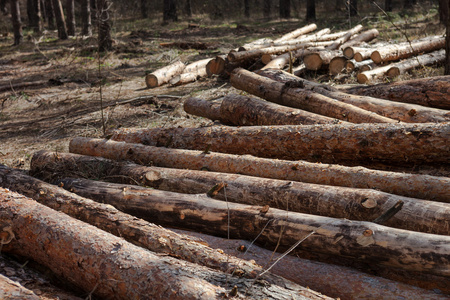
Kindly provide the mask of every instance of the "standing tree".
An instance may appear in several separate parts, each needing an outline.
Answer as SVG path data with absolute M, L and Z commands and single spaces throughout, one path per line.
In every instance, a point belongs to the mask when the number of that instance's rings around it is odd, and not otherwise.
M 349 10 L 350 16 L 356 16 L 358 12 L 357 7 L 357 0 L 349 0 Z
M 290 0 L 280 0 L 279 3 L 279 12 L 280 18 L 290 18 Z
M 247 19 L 248 18 L 250 17 L 250 5 L 249 0 L 244 0 L 244 15 Z
M 68 35 L 64 16 L 63 11 L 62 5 L 60 0 L 52 0 L 53 7 L 55 16 L 59 39 L 63 40 L 68 39 Z
M 384 10 L 387 12 L 391 12 L 393 8 L 392 5 L 392 0 L 385 0 Z
M 0 11 L 5 15 L 9 14 L 8 13 L 7 6 L 7 0 L 0 0 Z
M 22 26 L 20 14 L 20 7 L 19 0 L 10 0 L 10 6 L 12 22 L 14 34 L 14 45 L 19 45 L 22 41 L 23 39 Z
M 112 50 L 111 23 L 109 12 L 111 4 L 109 0 L 97 0 L 97 9 L 98 39 L 99 51 L 101 52 L 108 51 Z
M 32 28 L 35 33 L 39 33 L 42 31 L 41 14 L 40 0 L 27 0 L 27 12 L 29 24 L 29 27 Z
M 75 5 L 74 0 L 67 0 L 66 3 L 67 23 L 67 31 L 69 36 L 75 36 Z
M 140 5 L 141 13 L 141 18 L 146 19 L 144 18 L 148 18 L 148 9 L 147 0 L 141 0 L 140 4 L 141 6 Z
M 173 22 L 178 21 L 176 5 L 176 0 L 164 0 L 163 11 L 163 20 L 164 22 L 175 21 Z
M 90 4 L 90 0 L 81 0 L 81 14 L 82 28 L 81 35 L 86 36 L 91 36 L 92 34 L 91 14 Z
M 316 13 L 315 0 L 307 0 L 306 20 L 307 21 L 315 21 L 316 19 Z
M 448 1 L 446 0 L 439 0 L 439 8 L 440 22 L 445 25 L 447 22 L 449 15 L 449 10 L 448 5 L 447 7 Z
M 417 4 L 417 0 L 404 0 L 403 7 L 405 9 L 412 9 L 415 4 Z
M 191 17 L 192 15 L 191 0 L 186 0 L 185 5 L 185 14 L 186 16 Z
M 54 30 L 56 28 L 55 21 L 54 13 L 53 4 L 52 0 L 45 0 L 45 14 L 48 26 L 48 27 L 50 30 Z
M 263 8 L 263 12 L 264 18 L 269 19 L 270 19 L 271 7 L 271 0 L 264 0 Z
M 450 0 L 446 0 L 447 15 L 446 22 L 446 51 L 445 70 L 445 75 L 450 75 L 450 18 L 448 14 L 448 13 L 450 10 Z

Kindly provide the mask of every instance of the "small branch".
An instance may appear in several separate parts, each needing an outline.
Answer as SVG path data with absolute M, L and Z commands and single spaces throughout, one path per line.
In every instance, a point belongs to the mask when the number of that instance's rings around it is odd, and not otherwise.
M 402 209 L 404 202 L 401 200 L 398 201 L 398 202 L 384 213 L 375 219 L 373 222 L 381 225 L 388 221 L 390 219 Z

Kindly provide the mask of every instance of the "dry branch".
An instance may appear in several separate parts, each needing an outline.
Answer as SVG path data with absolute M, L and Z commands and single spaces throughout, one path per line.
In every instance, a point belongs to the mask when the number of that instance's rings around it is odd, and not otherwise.
M 100 178 L 115 182 L 137 184 L 162 190 L 181 193 L 194 194 L 205 193 L 218 183 L 223 183 L 226 187 L 226 193 L 218 193 L 213 198 L 244 204 L 265 206 L 297 212 L 352 220 L 367 221 L 373 221 L 377 219 L 397 203 L 402 202 L 402 209 L 389 219 L 383 222 L 383 225 L 414 231 L 437 234 L 450 235 L 450 229 L 446 221 L 450 218 L 450 204 L 403 197 L 368 189 L 360 189 L 330 186 L 263 178 L 241 175 L 191 170 L 184 170 L 155 167 L 145 167 L 129 163 L 125 164 L 95 157 L 72 154 L 38 153 L 33 158 L 33 170 L 45 178 L 71 176 L 93 179 Z M 86 175 L 80 174 L 79 170 L 86 170 L 90 168 L 95 170 Z M 100 167 L 94 169 L 95 164 Z
M 231 82 L 234 87 L 248 92 L 269 101 L 283 105 L 301 109 L 326 116 L 354 123 L 395 123 L 396 121 L 376 114 L 349 104 L 343 103 L 334 99 L 327 97 L 310 90 L 303 89 L 303 84 L 297 80 L 292 80 L 286 83 L 281 83 L 246 70 L 244 69 L 235 69 L 231 75 Z
M 361 167 L 349 167 L 316 163 L 311 163 L 303 161 L 288 161 L 259 158 L 246 155 L 242 156 L 210 152 L 206 154 L 201 151 L 172 149 L 119 142 L 108 140 L 78 137 L 71 140 L 69 147 L 71 152 L 85 155 L 100 156 L 116 160 L 130 160 L 141 164 L 172 168 L 199 170 L 205 168 L 210 171 L 231 173 L 278 179 L 290 180 L 329 185 L 343 186 L 359 188 L 371 188 L 393 194 L 445 202 L 450 203 L 450 178 L 424 175 L 391 172 L 372 170 Z M 37 156 L 34 155 L 31 167 L 35 169 L 34 162 Z
M 182 73 L 186 66 L 181 61 L 177 61 L 177 62 L 162 68 L 155 71 L 150 74 L 146 75 L 145 81 L 148 88 L 154 88 L 162 85 L 168 82 L 172 78 L 177 75 Z

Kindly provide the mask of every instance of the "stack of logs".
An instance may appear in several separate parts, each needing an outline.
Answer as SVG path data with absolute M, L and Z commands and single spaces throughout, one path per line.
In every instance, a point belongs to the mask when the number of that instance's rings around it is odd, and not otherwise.
M 300 28 L 274 40 L 266 38 L 260 39 L 232 50 L 228 54 L 202 60 L 186 65 L 179 61 L 146 75 L 146 87 L 153 88 L 167 83 L 173 86 L 193 82 L 200 78 L 215 75 L 228 77 L 235 68 L 244 68 L 252 70 L 261 69 L 287 69 L 291 73 L 299 76 L 307 70 L 316 71 L 325 70 L 331 75 L 336 75 L 342 73 L 351 73 L 356 75 L 359 83 L 369 83 L 385 76 L 393 78 L 415 68 L 443 63 L 445 56 L 445 36 L 432 36 L 423 39 L 394 44 L 386 44 L 379 42 L 374 42 L 379 34 L 378 29 L 370 29 L 362 32 L 364 26 L 358 25 L 347 31 L 331 33 L 329 27 L 312 34 L 317 27 L 314 23 Z

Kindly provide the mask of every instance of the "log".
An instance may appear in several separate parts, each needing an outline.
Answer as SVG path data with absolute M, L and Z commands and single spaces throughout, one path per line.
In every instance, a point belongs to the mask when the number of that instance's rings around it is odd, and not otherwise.
M 440 276 L 450 277 L 450 236 L 429 234 L 392 228 L 369 222 L 352 221 L 305 214 L 271 208 L 265 210 L 260 206 L 252 206 L 216 200 L 202 195 L 192 195 L 168 192 L 128 185 L 108 183 L 83 179 L 68 179 L 60 180 L 67 189 L 84 196 L 119 207 L 124 210 L 162 225 L 194 230 L 199 232 L 221 236 L 229 236 L 233 238 L 248 239 L 252 240 L 259 233 L 258 243 L 263 244 L 268 248 L 273 248 L 278 245 L 282 251 L 302 241 L 297 247 L 299 250 L 322 253 L 342 257 L 349 257 L 366 263 L 402 269 L 408 271 L 417 271 Z M 269 221 L 269 225 L 263 229 Z
M 390 172 L 367 169 L 362 167 L 348 167 L 337 165 L 332 165 L 302 161 L 292 161 L 274 160 L 249 156 L 241 156 L 211 152 L 205 153 L 201 151 L 172 149 L 119 142 L 108 140 L 77 137 L 70 141 L 69 150 L 74 153 L 95 156 L 100 156 L 111 159 L 133 161 L 137 163 L 172 168 L 197 170 L 206 169 L 211 171 L 241 174 L 253 176 L 330 185 L 360 188 L 370 188 L 394 194 L 450 203 L 450 178 L 414 174 Z M 40 169 L 36 164 L 38 155 L 34 154 L 31 167 L 37 175 L 41 173 Z M 46 158 L 47 163 L 39 163 L 40 166 L 47 164 L 49 166 L 53 165 L 50 159 Z M 43 152 L 38 156 L 49 157 Z
M 269 101 L 286 106 L 302 109 L 314 113 L 354 123 L 390 122 L 395 123 L 396 121 L 365 110 L 349 104 L 343 103 L 334 99 L 324 96 L 309 90 L 303 89 L 303 85 L 298 83 L 296 80 L 284 84 L 264 77 L 243 69 L 235 69 L 231 75 L 231 82 L 234 87 L 245 91 Z
M 156 225 L 122 212 L 108 205 L 95 202 L 89 199 L 84 198 L 58 187 L 24 174 L 17 170 L 0 165 L 0 173 L 1 185 L 29 197 L 46 206 L 64 213 L 124 239 L 136 245 L 164 255 L 175 257 L 228 273 L 235 273 L 247 278 L 253 278 L 262 271 L 261 267 L 250 262 L 237 259 L 233 257 L 226 256 L 204 245 L 194 242 L 187 237 L 173 232 Z M 57 161 L 57 154 L 46 152 L 40 152 L 36 154 L 36 160 L 40 157 L 48 160 Z M 278 282 L 277 279 L 269 276 L 267 280 L 271 282 Z
M 331 45 L 327 47 L 327 50 L 336 50 L 340 48 L 342 44 L 343 44 L 348 41 L 351 37 L 359 32 L 363 29 L 363 26 L 359 24 L 358 25 L 347 31 L 347 33 L 341 37 L 335 40 L 335 42 Z
M 361 62 L 365 60 L 370 59 L 371 55 L 374 50 L 372 49 L 360 49 L 354 54 L 354 58 L 357 62 Z
M 355 54 L 360 51 L 370 50 L 366 48 L 365 48 L 350 46 L 346 46 L 345 48 L 341 48 L 343 49 L 342 52 L 345 58 L 346 57 L 348 59 L 353 59 Z M 371 53 L 370 51 L 369 58 Z
M 205 67 L 207 74 L 208 78 L 209 77 L 213 75 L 218 75 L 223 73 L 225 69 L 225 60 L 226 56 L 224 55 L 220 55 L 222 56 L 217 56 L 209 61 Z
M 352 38 L 340 46 L 339 48 L 342 49 L 353 46 L 358 45 L 364 42 L 368 42 L 374 39 L 379 35 L 379 31 L 375 28 L 368 30 L 361 33 Z
M 282 46 L 276 46 L 265 48 L 257 49 L 246 51 L 234 52 L 230 52 L 227 57 L 230 62 L 234 62 L 258 58 L 265 54 L 279 54 L 300 49 L 304 49 L 310 47 L 314 47 L 314 43 L 301 43 L 301 44 Z
M 185 68 L 185 65 L 180 61 L 178 61 L 174 63 L 165 67 L 159 69 L 155 71 L 150 74 L 146 75 L 145 81 L 148 88 L 154 88 L 162 85 L 168 82 L 169 82 L 170 79 L 176 75 L 181 74 Z
M 397 82 L 373 85 L 374 86 L 356 86 L 342 89 L 343 92 L 360 95 L 375 97 L 393 101 L 417 104 L 422 106 L 433 107 L 443 109 L 450 110 L 450 97 L 447 96 L 450 94 L 450 76 L 434 76 L 436 77 L 423 78 Z
M 177 86 L 193 82 L 197 81 L 201 76 L 200 76 L 196 73 L 183 73 L 178 75 L 177 75 L 170 79 L 168 83 L 172 86 Z
M 267 45 L 271 45 L 273 42 L 273 40 L 271 39 L 266 38 L 262 38 L 257 40 L 256 40 L 249 43 L 245 44 L 237 49 L 237 51 L 246 51 L 263 47 L 267 47 Z
M 387 71 L 392 67 L 392 64 L 384 66 L 374 68 L 371 70 L 362 72 L 357 75 L 357 79 L 358 83 L 363 84 L 369 83 L 378 79 L 384 76 Z
M 18 299 L 27 300 L 39 300 L 40 298 L 32 291 L 24 287 L 19 283 L 8 278 L 0 274 L 0 299 L 9 299 L 13 300 L 15 299 L 20 300 Z
M 201 77 L 203 77 L 207 76 L 206 67 L 206 66 L 212 59 L 210 58 L 205 59 L 201 60 L 188 64 L 183 71 L 183 73 L 192 73 L 196 74 Z
M 317 25 L 313 23 L 297 29 L 286 34 L 279 38 L 274 41 L 275 43 L 294 39 L 304 34 L 306 34 L 313 31 L 317 29 Z
M 253 279 L 238 278 L 191 263 L 166 256 L 159 256 L 85 223 L 53 210 L 21 195 L 2 189 L 0 195 L 0 221 L 3 228 L 10 225 L 16 238 L 2 247 L 2 251 L 28 257 L 48 267 L 57 275 L 81 288 L 86 292 L 102 298 L 113 299 L 141 299 L 143 294 L 148 299 L 219 299 L 230 293 L 235 285 L 239 295 L 245 294 L 246 298 L 259 299 L 267 297 L 278 299 L 292 299 L 290 297 L 324 299 L 328 298 L 305 288 L 301 289 L 293 283 L 289 285 L 290 290 L 271 284 L 267 286 L 253 285 Z M 142 280 L 143 273 L 150 280 Z
M 224 123 L 227 123 L 221 118 L 220 108 L 222 103 L 222 99 L 219 99 L 207 101 L 199 98 L 191 97 L 184 101 L 183 108 L 186 113 L 207 118 L 214 121 L 218 120 Z
M 309 49 L 300 49 L 292 52 L 288 52 L 277 56 L 273 59 L 266 63 L 266 65 L 261 69 L 267 69 L 271 68 L 278 69 L 282 69 L 291 62 L 293 63 L 293 60 L 300 59 L 311 53 L 315 50 Z M 267 56 L 263 54 L 262 59 L 264 59 L 267 61 Z
M 302 36 L 300 38 L 290 39 L 284 41 L 278 42 L 274 42 L 270 43 L 274 46 L 287 45 L 292 45 L 300 43 L 311 42 L 315 42 L 326 41 L 328 40 L 321 40 L 321 38 L 325 35 L 329 34 L 332 31 L 328 28 L 325 28 L 313 34 Z
M 426 39 L 426 40 L 409 43 L 407 43 L 400 45 L 391 45 L 378 49 L 371 54 L 371 58 L 375 63 L 379 64 L 385 62 L 393 61 L 407 58 L 421 53 L 425 53 L 430 52 L 441 49 L 445 47 L 445 37 L 439 36 L 435 36 Z
M 359 71 L 362 72 L 371 70 L 376 67 L 375 63 L 370 59 L 364 61 L 358 62 L 357 61 L 353 59 L 354 60 L 348 60 L 346 63 L 345 67 L 347 72 Z
M 58 160 L 55 159 L 56 153 L 45 153 L 43 159 L 39 154 L 33 163 L 33 168 L 39 170 L 41 176 L 47 177 L 74 176 L 92 179 L 99 179 L 123 183 L 135 184 L 167 191 L 190 194 L 199 194 L 208 192 L 214 186 L 220 183 L 226 186 L 225 191 L 210 197 L 242 204 L 265 206 L 297 212 L 352 220 L 367 221 L 373 221 L 399 202 L 403 202 L 401 210 L 382 224 L 390 227 L 435 234 L 450 235 L 450 229 L 447 222 L 450 217 L 450 203 L 442 203 L 398 196 L 368 189 L 360 189 L 330 186 L 263 178 L 241 175 L 191 170 L 184 170 L 154 167 L 145 167 L 133 164 L 118 164 L 113 161 L 96 157 L 86 157 L 74 154 L 58 154 Z M 80 174 L 79 170 L 91 169 L 94 164 L 98 165 L 102 164 L 103 168 L 96 168 L 97 172 L 91 172 L 85 175 Z
M 305 89 L 310 90 L 328 97 L 334 99 L 356 106 L 362 109 L 376 113 L 385 117 L 405 122 L 414 123 L 439 122 L 446 122 L 450 121 L 450 111 L 440 109 L 425 107 L 418 105 L 389 101 L 368 96 L 363 97 L 344 93 L 330 86 L 319 84 L 296 77 L 289 73 L 278 70 L 266 70 L 257 71 L 257 74 L 284 83 L 292 81 L 299 82 L 304 85 Z
M 341 73 L 346 70 L 346 64 L 348 60 L 345 57 L 341 56 L 337 56 L 333 58 L 332 58 L 329 64 L 329 74 L 334 75 L 340 74 Z
M 328 51 L 324 50 L 326 51 L 320 51 L 309 54 L 304 57 L 304 63 L 307 69 L 310 70 L 315 71 L 328 68 L 329 65 L 331 60 L 335 57 L 340 56 L 341 52 L 342 51 Z
M 391 66 L 391 68 L 387 70 L 386 74 L 388 78 L 393 78 L 405 73 L 415 68 L 443 63 L 445 60 L 445 49 L 441 50 L 422 55 L 412 58 L 401 61 Z

